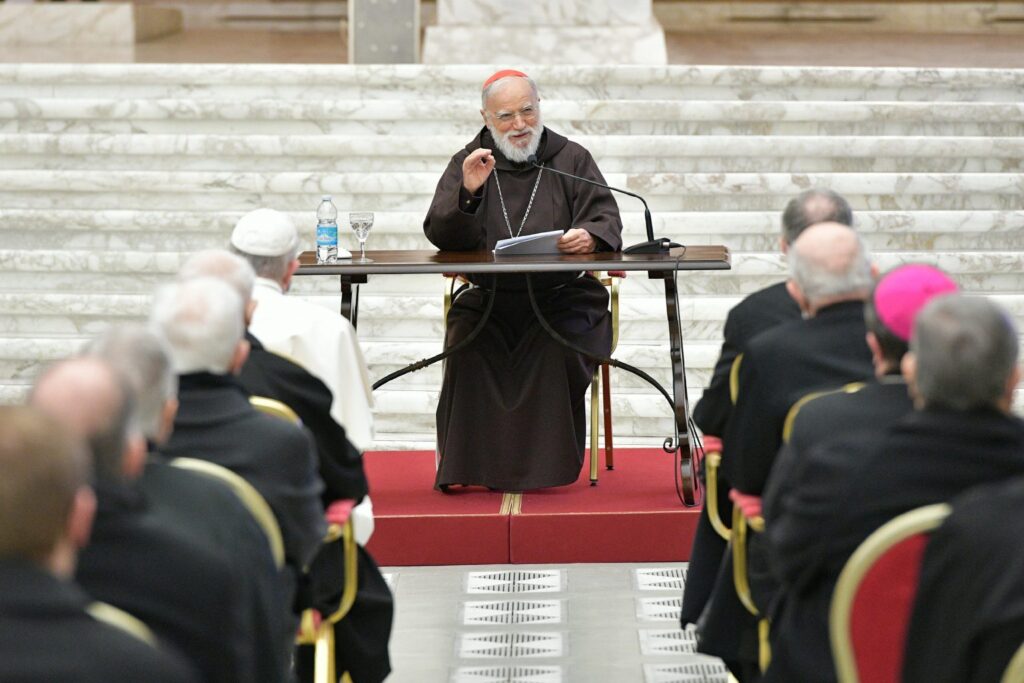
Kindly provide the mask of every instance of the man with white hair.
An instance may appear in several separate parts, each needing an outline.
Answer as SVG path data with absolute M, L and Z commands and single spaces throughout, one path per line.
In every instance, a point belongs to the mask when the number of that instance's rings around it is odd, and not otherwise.
M 321 500 L 322 483 L 317 475 L 312 439 L 304 429 L 272 417 L 263 415 L 250 405 L 247 394 L 234 377 L 245 361 L 249 345 L 244 339 L 243 302 L 233 288 L 215 278 L 199 278 L 163 288 L 157 295 L 150 321 L 168 341 L 179 384 L 179 408 L 171 437 L 161 451 L 169 458 L 186 457 L 210 460 L 235 472 L 251 483 L 269 503 L 281 528 L 287 562 L 297 574 L 310 562 L 320 546 L 325 529 Z
M 266 348 L 293 360 L 325 383 L 333 395 L 331 414 L 338 423 L 345 428 L 348 439 L 360 450 L 365 450 L 373 441 L 373 406 L 372 385 L 355 332 L 348 320 L 327 309 L 294 297 L 287 297 L 298 262 L 299 237 L 293 222 L 286 214 L 266 207 L 246 213 L 237 223 L 230 237 L 231 249 L 250 262 L 257 276 L 252 298 L 255 305 L 249 330 Z
M 469 335 L 483 315 L 491 288 L 496 290 L 492 316 L 472 344 L 447 360 L 437 411 L 438 470 L 435 486 L 443 491 L 452 484 L 477 485 L 515 491 L 572 484 L 582 468 L 586 432 L 584 398 L 595 364 L 555 342 L 540 326 L 526 293 L 530 276 L 539 309 L 555 330 L 596 357 L 610 352 L 611 326 L 606 289 L 593 277 L 579 273 L 490 276 L 475 276 L 457 292 L 447 319 L 446 346 L 450 347 Z M 609 190 L 547 171 L 559 171 L 603 183 L 601 172 L 588 151 L 543 125 L 537 85 L 521 71 L 505 70 L 493 74 L 482 86 L 482 131 L 452 158 L 440 180 L 424 224 L 426 237 L 443 250 L 492 250 L 499 239 L 563 229 L 557 248 L 566 255 L 620 250 L 622 226 L 616 202 Z
M 351 510 L 359 557 L 359 588 L 355 602 L 347 616 L 335 626 L 337 670 L 348 671 L 355 681 L 382 680 L 391 669 L 388 648 L 393 612 L 393 598 L 374 560 L 364 547 L 373 530 L 373 515 L 361 455 L 347 439 L 345 430 L 331 417 L 332 394 L 325 384 L 297 364 L 264 348 L 256 337 L 247 332 L 251 351 L 238 377 L 240 385 L 252 394 L 280 400 L 293 409 L 316 440 L 320 473 L 325 485 L 323 497 L 325 506 L 336 500 L 345 499 L 362 500 Z M 184 263 L 178 275 L 179 281 L 189 281 L 196 278 L 215 277 L 230 285 L 245 302 L 246 323 L 251 324 L 252 315 L 258 307 L 251 299 L 255 277 L 252 266 L 242 257 L 224 250 L 207 250 L 195 254 Z
M 177 409 L 177 379 L 166 342 L 150 329 L 137 323 L 109 327 L 85 347 L 84 354 L 101 358 L 117 369 L 130 384 L 136 397 L 138 426 L 147 442 L 146 465 L 137 485 L 156 517 L 172 528 L 183 531 L 226 560 L 232 572 L 232 583 L 238 586 L 241 598 L 236 606 L 235 627 L 217 648 L 234 655 L 240 680 L 276 683 L 287 673 L 293 637 L 288 616 L 291 606 L 283 604 L 281 583 L 266 536 L 250 512 L 232 490 L 222 483 L 186 469 L 171 466 L 171 461 L 158 450 L 170 438 Z

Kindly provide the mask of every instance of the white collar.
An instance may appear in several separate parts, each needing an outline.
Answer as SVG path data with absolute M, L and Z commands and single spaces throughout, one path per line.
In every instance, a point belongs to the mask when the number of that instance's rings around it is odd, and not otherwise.
M 260 287 L 273 290 L 280 294 L 284 293 L 282 286 L 277 281 L 262 277 L 257 277 L 255 281 L 255 287 Z

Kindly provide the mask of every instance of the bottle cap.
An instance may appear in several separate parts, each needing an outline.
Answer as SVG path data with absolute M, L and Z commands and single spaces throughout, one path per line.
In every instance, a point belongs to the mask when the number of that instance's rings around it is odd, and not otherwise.
M 322 201 L 332 201 L 332 195 L 327 194 L 323 194 L 325 195 L 322 195 Z

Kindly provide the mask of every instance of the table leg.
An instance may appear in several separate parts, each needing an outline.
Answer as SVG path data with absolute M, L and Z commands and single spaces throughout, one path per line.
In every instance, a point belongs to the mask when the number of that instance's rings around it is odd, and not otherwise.
M 667 318 L 669 329 L 670 352 L 672 367 L 673 400 L 676 424 L 679 436 L 680 470 L 683 500 L 688 507 L 698 505 L 692 447 L 693 441 L 689 427 L 684 355 L 678 295 L 674 272 L 666 273 L 650 273 L 651 277 L 661 277 L 664 281 Z
M 353 308 L 353 285 L 356 285 L 367 282 L 367 275 L 339 275 L 341 297 L 340 310 L 340 314 L 347 319 L 348 319 L 354 328 L 357 326 L 358 302 Z

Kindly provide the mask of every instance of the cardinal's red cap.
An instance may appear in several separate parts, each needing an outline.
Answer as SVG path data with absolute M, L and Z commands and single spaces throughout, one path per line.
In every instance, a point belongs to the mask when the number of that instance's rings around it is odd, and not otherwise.
M 483 83 L 482 90 L 487 88 L 490 85 L 501 78 L 510 77 L 514 77 L 529 78 L 526 74 L 517 70 L 508 69 L 502 70 L 496 72 L 492 75 Z

